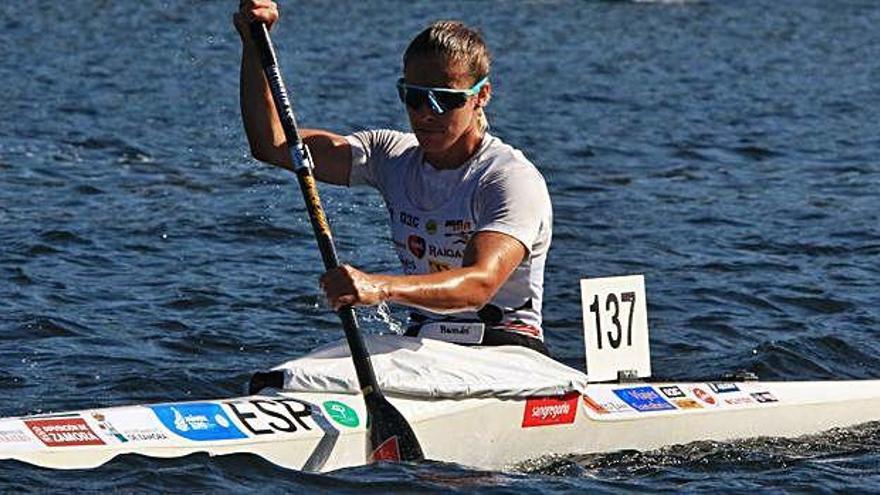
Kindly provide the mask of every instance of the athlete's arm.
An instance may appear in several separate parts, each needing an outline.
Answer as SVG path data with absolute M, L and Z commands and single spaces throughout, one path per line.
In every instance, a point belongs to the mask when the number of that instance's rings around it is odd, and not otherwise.
M 269 28 L 277 21 L 279 14 L 276 4 L 269 0 L 246 0 L 241 2 L 240 10 L 234 15 L 234 23 L 242 39 L 242 56 L 240 78 L 240 104 L 243 123 L 252 155 L 258 160 L 292 170 L 292 163 L 282 125 L 278 117 L 269 87 L 262 70 L 259 53 L 250 35 L 249 23 L 254 22 L 264 22 Z M 315 166 L 314 172 L 315 178 L 323 182 L 342 185 L 348 185 L 351 168 L 351 148 L 344 137 L 327 131 L 312 129 L 301 129 L 300 134 L 305 144 L 309 147 Z
M 329 302 L 334 309 L 347 305 L 369 306 L 388 301 L 440 313 L 456 312 L 480 309 L 489 302 L 527 254 L 526 248 L 512 236 L 497 232 L 486 231 L 475 234 L 466 246 L 462 268 L 421 275 L 401 275 L 369 274 L 346 265 L 325 273 L 321 281 Z

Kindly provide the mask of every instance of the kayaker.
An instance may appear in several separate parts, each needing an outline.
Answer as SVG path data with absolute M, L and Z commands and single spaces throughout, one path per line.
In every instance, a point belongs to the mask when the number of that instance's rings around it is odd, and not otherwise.
M 520 152 L 489 133 L 485 110 L 492 96 L 489 52 L 479 32 L 457 21 L 437 21 L 414 37 L 403 56 L 403 72 L 396 89 L 409 117 L 412 133 L 385 129 L 361 131 L 345 136 L 324 130 L 299 129 L 315 163 L 314 177 L 327 184 L 374 187 L 382 194 L 389 212 L 393 242 L 403 267 L 403 275 L 368 273 L 346 264 L 321 276 L 321 285 L 335 310 L 344 305 L 369 306 L 386 301 L 412 307 L 407 335 L 429 337 L 469 345 L 522 345 L 547 353 L 543 340 L 541 313 L 544 269 L 551 238 L 552 209 L 543 175 Z M 256 159 L 291 170 L 289 150 L 247 24 L 262 20 L 270 29 L 280 16 L 276 3 L 268 0 L 243 0 L 233 20 L 243 42 L 241 73 L 241 114 L 252 154 Z

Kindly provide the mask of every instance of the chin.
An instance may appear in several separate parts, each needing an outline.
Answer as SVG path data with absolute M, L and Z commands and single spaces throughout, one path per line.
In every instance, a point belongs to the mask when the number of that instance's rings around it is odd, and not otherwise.
M 447 142 L 446 135 L 442 133 L 434 133 L 416 132 L 415 135 L 420 145 L 425 152 L 439 152 L 443 151 L 449 147 L 450 143 Z

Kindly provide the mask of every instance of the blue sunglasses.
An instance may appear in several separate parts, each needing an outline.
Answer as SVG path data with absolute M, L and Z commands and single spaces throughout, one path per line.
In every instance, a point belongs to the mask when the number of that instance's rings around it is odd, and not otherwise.
M 467 99 L 478 94 L 483 85 L 488 81 L 488 75 L 480 80 L 469 89 L 458 89 L 418 86 L 405 83 L 403 78 L 399 79 L 397 83 L 398 94 L 401 101 L 411 108 L 416 109 L 427 103 L 433 112 L 439 115 L 451 110 L 460 108 L 466 103 Z

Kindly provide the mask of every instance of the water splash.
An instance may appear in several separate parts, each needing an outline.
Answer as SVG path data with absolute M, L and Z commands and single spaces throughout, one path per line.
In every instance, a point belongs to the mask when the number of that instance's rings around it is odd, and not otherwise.
M 371 333 L 382 335 L 390 334 L 395 335 L 402 335 L 405 331 L 404 323 L 394 316 L 387 303 L 383 302 L 373 308 L 369 308 L 362 313 L 362 321 L 367 324 L 365 327 L 374 329 Z

